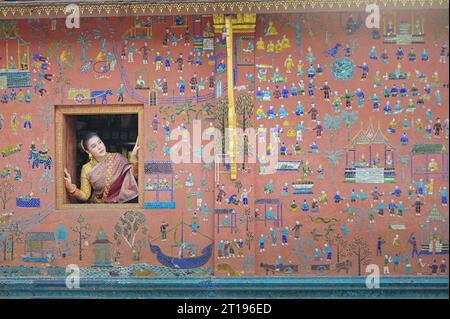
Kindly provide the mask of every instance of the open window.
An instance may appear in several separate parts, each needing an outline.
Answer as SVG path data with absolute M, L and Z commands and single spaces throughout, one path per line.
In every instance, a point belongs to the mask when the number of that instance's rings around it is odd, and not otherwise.
M 67 169 L 72 178 L 72 183 L 80 187 L 80 179 L 82 166 L 89 161 L 88 155 L 81 149 L 80 142 L 85 132 L 92 131 L 97 133 L 106 146 L 106 151 L 110 153 L 120 153 L 128 159 L 136 141 L 137 136 L 139 136 L 139 144 L 143 145 L 144 128 L 143 105 L 91 106 L 77 106 L 65 105 L 56 107 L 56 187 L 56 201 L 57 209 L 98 208 L 121 208 L 130 209 L 143 208 L 144 196 L 144 177 L 143 148 L 140 149 L 138 159 L 138 171 L 136 180 L 138 185 L 138 195 L 136 203 L 99 204 L 90 201 L 84 202 L 79 201 L 70 196 L 66 190 L 64 182 L 64 167 Z

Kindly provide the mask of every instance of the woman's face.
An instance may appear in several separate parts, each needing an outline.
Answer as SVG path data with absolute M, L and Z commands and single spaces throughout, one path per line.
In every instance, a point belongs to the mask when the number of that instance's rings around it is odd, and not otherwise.
M 106 148 L 103 142 L 99 137 L 95 136 L 93 136 L 88 140 L 87 144 L 89 153 L 91 153 L 95 159 L 100 158 L 106 155 Z

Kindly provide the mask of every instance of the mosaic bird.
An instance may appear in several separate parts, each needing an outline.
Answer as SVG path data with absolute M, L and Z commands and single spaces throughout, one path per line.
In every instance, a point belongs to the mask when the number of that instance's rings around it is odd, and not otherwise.
M 338 43 L 336 43 L 336 44 L 333 48 L 323 51 L 323 53 L 331 56 L 334 57 L 336 56 L 338 52 L 340 47 L 342 47 L 342 44 Z

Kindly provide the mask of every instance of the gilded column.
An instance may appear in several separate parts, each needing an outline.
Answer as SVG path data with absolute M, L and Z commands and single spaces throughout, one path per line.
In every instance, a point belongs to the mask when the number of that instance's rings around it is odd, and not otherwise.
M 226 38 L 227 56 L 227 67 L 228 97 L 229 108 L 228 113 L 228 126 L 229 146 L 228 150 L 229 154 L 230 166 L 231 179 L 236 180 L 237 176 L 236 153 L 236 117 L 234 99 L 234 92 L 233 69 L 233 30 L 231 16 L 228 14 L 225 18 Z

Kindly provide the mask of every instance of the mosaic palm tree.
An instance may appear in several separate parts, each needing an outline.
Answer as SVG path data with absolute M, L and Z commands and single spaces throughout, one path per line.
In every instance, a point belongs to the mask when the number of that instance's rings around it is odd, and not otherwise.
M 338 131 L 340 128 L 341 123 L 341 119 L 340 116 L 334 116 L 327 114 L 325 114 L 324 119 L 324 127 L 326 131 L 330 132 L 330 143 L 332 147 L 334 143 L 334 136 Z
M 196 113 L 195 115 L 195 119 L 197 120 L 201 117 L 203 117 L 202 121 L 208 121 L 212 116 L 213 118 L 214 113 L 213 109 L 213 105 L 209 103 L 203 103 L 201 107 Z
M 77 39 L 77 43 L 81 46 L 82 54 L 81 60 L 83 63 L 87 62 L 88 58 L 87 55 L 87 51 L 91 46 L 92 48 L 92 43 L 91 36 L 88 30 L 84 32 L 81 32 L 79 37 Z
M 344 152 L 342 149 L 339 149 L 334 151 L 332 150 L 326 150 L 325 153 L 325 158 L 328 159 L 329 163 L 332 168 L 332 183 L 334 186 L 335 182 L 335 174 L 337 165 L 342 159 Z
M 204 162 L 203 161 L 201 169 L 202 168 L 203 175 L 201 187 L 206 187 L 206 191 L 210 191 L 209 187 L 207 187 L 207 182 L 207 175 L 212 171 L 213 167 L 213 163 Z
M 403 155 L 398 157 L 397 162 L 400 163 L 401 167 L 402 183 L 406 183 L 405 169 L 407 164 L 408 164 L 410 160 L 408 156 L 405 156 Z
M 341 116 L 342 121 L 343 121 L 345 126 L 347 129 L 347 141 L 350 142 L 351 134 L 350 136 L 351 126 L 357 121 L 358 117 L 357 112 L 355 111 L 350 112 L 344 111 Z

